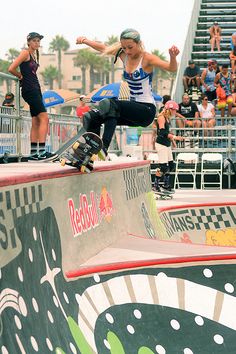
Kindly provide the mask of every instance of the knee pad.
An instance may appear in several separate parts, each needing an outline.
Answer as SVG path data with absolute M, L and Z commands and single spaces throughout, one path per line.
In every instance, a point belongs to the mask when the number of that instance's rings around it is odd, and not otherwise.
M 162 177 L 162 173 L 159 166 L 158 168 L 157 166 L 156 175 L 155 173 L 156 177 Z
M 89 129 L 90 124 L 91 120 L 91 116 L 89 112 L 86 112 L 83 116 L 83 126 L 86 131 L 90 130 Z
M 167 163 L 163 163 L 165 164 L 160 164 L 160 170 L 163 176 L 164 175 L 166 174 L 169 173 L 169 167 Z
M 175 163 L 173 161 L 169 161 L 168 166 L 169 164 L 169 172 L 170 172 L 174 171 L 175 167 Z
M 119 117 L 119 111 L 118 106 L 114 99 L 106 99 L 108 98 L 101 100 L 99 103 L 99 107 L 98 109 L 101 116 L 106 117 L 110 116 L 111 117 Z
M 100 115 L 98 110 L 96 109 L 95 109 L 88 112 L 84 113 L 83 118 L 83 126 L 85 130 L 89 131 L 92 125 L 93 126 L 96 122 L 96 126 L 99 125 L 99 119 Z
M 110 101 L 110 99 L 106 99 L 108 98 L 101 100 L 98 105 L 98 109 L 100 114 L 103 115 L 107 115 L 108 112 L 109 114 L 111 104 Z

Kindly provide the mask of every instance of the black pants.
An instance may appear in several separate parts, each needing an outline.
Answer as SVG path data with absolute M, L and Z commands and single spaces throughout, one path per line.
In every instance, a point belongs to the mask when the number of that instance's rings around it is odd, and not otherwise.
M 153 121 L 155 117 L 156 112 L 156 108 L 154 104 L 148 103 L 143 103 L 132 101 L 120 101 L 116 99 L 111 99 L 113 108 L 111 113 L 108 113 L 102 116 L 97 110 L 89 112 L 91 117 L 89 125 L 88 130 L 97 134 L 100 135 L 100 129 L 102 124 L 104 123 L 104 133 L 102 138 L 105 149 L 108 149 L 117 125 L 138 126 L 146 127 L 150 125 Z

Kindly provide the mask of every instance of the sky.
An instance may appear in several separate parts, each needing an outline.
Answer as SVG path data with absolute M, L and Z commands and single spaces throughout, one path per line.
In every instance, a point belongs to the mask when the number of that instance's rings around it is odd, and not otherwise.
M 134 28 L 139 31 L 146 50 L 151 51 L 157 49 L 168 57 L 168 49 L 174 44 L 182 51 L 191 16 L 194 0 L 120 0 L 116 1 L 108 0 L 40 0 L 36 1 L 32 0 L 11 0 L 9 4 L 8 1 L 2 1 L 1 6 L 1 12 L 0 31 L 1 35 L 0 46 L 0 59 L 6 59 L 6 54 L 11 47 L 19 50 L 26 44 L 26 37 L 29 32 L 37 32 L 45 36 L 41 42 L 43 48 L 43 52 L 47 53 L 49 44 L 56 35 L 63 36 L 70 44 L 70 49 L 75 49 L 79 47 L 75 43 L 77 37 L 81 35 L 94 39 L 105 41 L 112 35 L 119 37 L 120 33 L 127 28 Z

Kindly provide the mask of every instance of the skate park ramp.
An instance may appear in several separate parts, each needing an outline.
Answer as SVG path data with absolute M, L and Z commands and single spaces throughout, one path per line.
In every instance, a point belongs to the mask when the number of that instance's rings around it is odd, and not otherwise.
M 93 174 L 81 174 L 75 169 L 50 163 L 27 163 L 2 165 L 0 179 L 0 241 L 1 245 L 0 264 L 1 293 L 0 298 L 0 352 L 4 354 L 21 353 L 109 353 L 118 354 L 185 353 L 236 353 L 236 303 L 235 294 L 236 264 L 235 191 L 178 191 L 172 201 L 156 201 L 151 190 L 149 163 L 145 161 L 97 162 Z

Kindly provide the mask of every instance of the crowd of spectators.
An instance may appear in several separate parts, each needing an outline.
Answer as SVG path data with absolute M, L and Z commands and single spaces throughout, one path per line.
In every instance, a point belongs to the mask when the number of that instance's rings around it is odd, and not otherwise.
M 231 35 L 230 43 L 229 62 L 219 66 L 216 59 L 210 59 L 207 64 L 207 67 L 201 71 L 199 66 L 191 59 L 189 60 L 188 65 L 185 69 L 183 77 L 183 85 L 184 91 L 183 100 L 180 104 L 179 116 L 177 116 L 177 126 L 181 127 L 183 123 L 180 119 L 182 114 L 186 116 L 186 111 L 189 111 L 189 106 L 185 109 L 186 102 L 194 101 L 196 106 L 194 110 L 192 110 L 191 125 L 197 127 L 199 123 L 198 117 L 210 119 L 201 124 L 201 126 L 212 127 L 216 124 L 215 117 L 214 120 L 216 108 L 220 111 L 222 125 L 232 121 L 225 119 L 226 112 L 228 117 L 235 116 L 236 114 L 236 104 L 235 100 L 236 90 L 236 32 Z M 218 23 L 215 21 L 209 29 L 210 38 L 209 39 L 211 51 L 214 51 L 216 46 L 217 52 L 221 51 L 220 45 L 222 37 L 221 29 Z M 185 126 L 190 125 L 187 119 L 185 121 Z M 211 116 L 211 118 L 205 116 L 206 114 Z M 208 106 L 205 104 L 207 100 Z M 208 113 L 205 112 L 207 109 Z
M 194 142 L 194 137 L 199 136 L 206 138 L 210 137 L 212 142 L 217 142 L 214 138 L 215 132 L 214 128 L 216 125 L 216 114 L 219 110 L 221 118 L 221 125 L 229 124 L 233 124 L 232 117 L 236 117 L 236 32 L 232 34 L 230 41 L 229 59 L 228 63 L 221 64 L 214 58 L 208 60 L 206 67 L 201 70 L 194 59 L 189 59 L 188 64 L 184 71 L 183 78 L 183 86 L 184 92 L 182 96 L 182 101 L 178 102 L 179 108 L 176 113 L 175 118 L 176 125 L 178 135 L 192 136 Z M 213 52 L 216 50 L 220 53 L 221 49 L 222 32 L 218 23 L 215 21 L 209 29 L 209 35 L 210 51 Z M 224 115 L 228 116 L 227 120 Z

